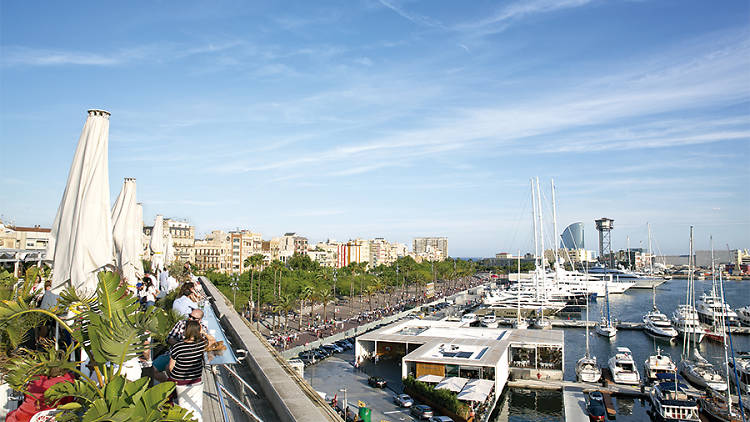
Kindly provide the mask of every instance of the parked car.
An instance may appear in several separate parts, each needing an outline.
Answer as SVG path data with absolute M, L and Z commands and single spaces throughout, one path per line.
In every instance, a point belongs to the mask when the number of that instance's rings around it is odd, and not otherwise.
M 429 406 L 425 405 L 416 405 L 411 407 L 411 412 L 410 410 L 411 415 L 415 417 L 420 420 L 428 419 L 434 416 L 432 410 Z
M 303 362 L 304 366 L 309 366 L 315 363 L 315 361 L 313 357 L 304 356 L 299 358 L 299 360 L 301 360 Z
M 331 352 L 332 353 L 340 353 L 344 351 L 342 348 L 334 344 L 326 344 L 322 346 L 321 347 Z
M 405 407 L 406 408 L 411 407 L 414 403 L 413 399 L 408 395 L 406 394 L 402 394 L 394 396 L 394 403 L 401 407 Z
M 335 344 L 345 349 L 345 350 L 349 350 L 353 348 L 353 346 L 349 341 L 345 340 L 339 340 L 335 342 Z
M 601 422 L 605 421 L 606 415 L 606 409 L 604 404 L 603 397 L 601 393 L 597 391 L 590 393 L 587 407 L 587 412 L 589 416 L 589 420 L 592 421 Z
M 450 417 L 446 416 L 434 416 L 429 419 L 429 422 L 455 422 Z
M 368 378 L 368 384 L 373 387 L 380 388 L 385 388 L 387 384 L 386 380 L 380 377 L 379 377 L 372 376 Z
M 325 356 L 326 358 L 332 356 L 333 353 L 322 346 L 316 349 L 316 350 Z

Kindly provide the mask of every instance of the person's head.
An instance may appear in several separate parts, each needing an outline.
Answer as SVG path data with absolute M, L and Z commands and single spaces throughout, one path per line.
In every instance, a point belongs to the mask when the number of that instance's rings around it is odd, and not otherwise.
M 147 277 L 148 278 L 145 278 L 143 283 L 145 288 L 148 288 L 153 286 L 153 281 L 152 279 Z
M 180 291 L 180 296 L 188 296 L 192 294 L 193 292 L 194 285 L 192 282 L 188 282 L 184 284 L 183 284 Z
M 196 341 L 200 340 L 201 336 L 201 327 L 199 322 L 189 319 L 186 323 L 185 327 L 184 338 L 187 341 Z
M 200 322 L 201 321 L 204 314 L 204 312 L 200 309 L 193 309 L 189 315 L 188 320 Z

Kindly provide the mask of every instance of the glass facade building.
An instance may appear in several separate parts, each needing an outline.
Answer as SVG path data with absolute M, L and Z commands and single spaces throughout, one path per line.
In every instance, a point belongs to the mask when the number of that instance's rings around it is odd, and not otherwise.
M 561 248 L 570 249 L 585 249 L 584 234 L 584 226 L 582 222 L 577 222 L 569 225 L 565 229 L 561 235 Z

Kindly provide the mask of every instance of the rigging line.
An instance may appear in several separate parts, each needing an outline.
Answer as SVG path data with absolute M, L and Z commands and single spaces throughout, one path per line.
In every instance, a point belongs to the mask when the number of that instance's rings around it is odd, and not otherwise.
M 524 216 L 527 211 L 528 202 L 528 198 L 520 202 L 523 206 L 520 213 L 517 218 L 515 222 L 515 228 L 513 234 L 511 238 L 511 242 L 510 244 L 512 248 L 508 250 L 519 249 L 515 247 L 516 245 L 516 239 L 517 239 L 521 221 L 524 217 Z M 529 245 L 527 243 L 527 251 Z

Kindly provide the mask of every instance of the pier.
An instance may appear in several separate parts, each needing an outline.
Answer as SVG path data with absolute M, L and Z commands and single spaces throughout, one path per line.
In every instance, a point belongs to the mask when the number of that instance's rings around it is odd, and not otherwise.
M 551 322 L 552 327 L 559 328 L 584 328 L 588 325 L 589 328 L 594 328 L 598 322 L 593 321 L 577 320 L 559 320 L 553 319 Z M 617 330 L 643 330 L 645 324 L 637 322 L 629 322 L 621 321 L 615 323 Z M 750 327 L 736 326 L 728 326 L 728 331 L 733 335 L 750 335 Z

